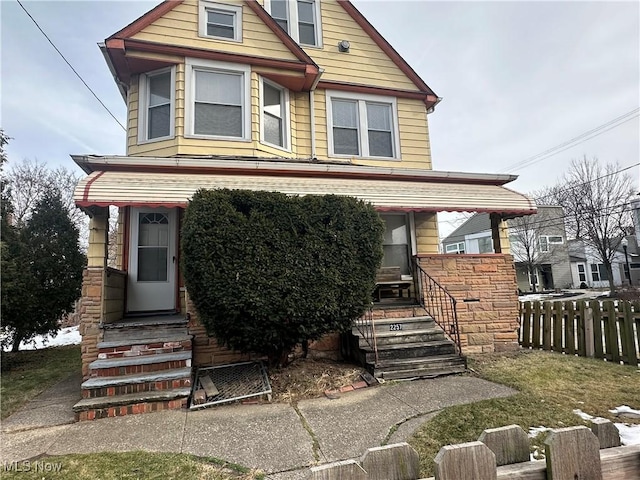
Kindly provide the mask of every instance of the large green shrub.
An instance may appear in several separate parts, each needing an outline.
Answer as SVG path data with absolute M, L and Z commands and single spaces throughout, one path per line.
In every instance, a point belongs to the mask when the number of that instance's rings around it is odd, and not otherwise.
M 201 191 L 195 194 L 186 211 L 182 234 L 183 266 L 186 285 L 200 317 L 208 332 L 233 349 L 267 355 L 272 363 L 281 362 L 296 344 L 317 339 L 325 333 L 347 330 L 354 319 L 362 315 L 370 301 L 375 282 L 375 273 L 381 261 L 383 224 L 378 215 L 370 205 L 350 197 L 328 196 L 290 197 L 279 193 L 232 190 Z

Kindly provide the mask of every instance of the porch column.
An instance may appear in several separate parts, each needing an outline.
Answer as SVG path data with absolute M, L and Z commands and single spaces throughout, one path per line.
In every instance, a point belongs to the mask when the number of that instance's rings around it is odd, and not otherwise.
M 503 220 L 501 215 L 497 213 L 491 213 L 490 216 L 492 236 L 494 251 L 495 253 L 510 254 L 510 246 L 509 239 L 507 222 Z
M 82 339 L 81 349 L 83 378 L 88 378 L 89 372 L 89 364 L 98 358 L 97 344 L 101 341 L 101 333 L 100 324 L 103 314 L 103 296 L 105 272 L 107 261 L 108 233 L 108 207 L 95 207 L 90 210 L 89 243 L 87 255 L 87 267 L 83 273 L 83 278 L 81 304 L 81 315 L 79 329 Z
M 108 248 L 109 212 L 107 207 L 93 209 L 89 225 L 89 242 L 87 258 L 89 268 L 96 267 L 107 267 Z
M 438 231 L 437 214 L 425 212 L 418 212 L 414 213 L 417 254 L 435 254 L 439 253 L 439 238 Z

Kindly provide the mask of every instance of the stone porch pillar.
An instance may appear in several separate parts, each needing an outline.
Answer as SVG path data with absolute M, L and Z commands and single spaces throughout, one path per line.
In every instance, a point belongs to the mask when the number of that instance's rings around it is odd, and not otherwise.
M 109 220 L 109 212 L 108 207 L 93 207 L 89 213 L 91 215 L 89 227 L 89 243 L 87 257 L 87 266 L 83 273 L 81 312 L 79 331 L 82 337 L 81 349 L 83 378 L 88 378 L 89 372 L 88 365 L 98 357 L 97 345 L 100 340 L 101 332 L 99 327 L 102 317 L 103 288 L 107 258 Z

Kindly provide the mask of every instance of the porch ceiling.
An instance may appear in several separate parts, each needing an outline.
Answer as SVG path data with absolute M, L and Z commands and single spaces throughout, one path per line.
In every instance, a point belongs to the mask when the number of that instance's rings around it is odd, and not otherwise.
M 499 185 L 413 180 L 354 179 L 257 175 L 135 172 L 131 171 L 96 171 L 80 182 L 75 191 L 74 200 L 79 207 L 104 206 L 131 206 L 168 207 L 185 206 L 196 190 L 203 188 L 210 189 L 222 188 L 267 191 L 276 191 L 291 195 L 334 194 L 355 197 L 371 203 L 380 211 L 427 211 L 431 212 L 448 211 L 493 212 L 509 215 L 525 215 L 536 213 L 535 204 L 525 196 Z

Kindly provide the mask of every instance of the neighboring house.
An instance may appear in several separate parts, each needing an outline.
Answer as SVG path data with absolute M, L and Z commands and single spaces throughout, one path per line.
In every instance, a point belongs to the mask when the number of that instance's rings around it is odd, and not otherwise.
M 575 288 L 609 288 L 609 277 L 604 265 L 597 254 L 580 240 L 570 240 L 569 247 L 573 284 Z M 612 261 L 613 282 L 615 286 L 620 286 L 628 283 L 630 271 L 631 281 L 636 286 L 640 285 L 640 251 L 635 234 L 625 237 L 627 241 L 627 258 L 625 258 L 624 249 L 621 245 L 617 250 Z M 627 259 L 629 264 L 629 270 L 627 270 Z
M 426 298 L 416 273 L 427 272 L 460 300 L 458 332 L 463 353 L 517 349 L 518 305 L 512 259 L 502 227 L 504 217 L 535 214 L 535 204 L 525 196 L 503 187 L 517 177 L 508 175 L 432 171 L 427 117 L 441 100 L 349 1 L 334 0 L 262 1 L 167 0 L 110 37 L 101 49 L 127 106 L 126 156 L 72 155 L 88 176 L 76 188 L 75 202 L 91 216 L 87 269 L 84 274 L 81 332 L 85 400 L 75 408 L 81 419 L 184 406 L 188 392 L 190 366 L 218 365 L 250 358 L 228 350 L 206 335 L 189 300 L 180 271 L 180 222 L 190 197 L 199 188 L 223 188 L 276 191 L 292 194 L 337 194 L 358 197 L 376 206 L 386 224 L 383 265 L 399 268 L 403 276 L 417 281 L 411 292 L 413 304 Z M 496 255 L 475 261 L 438 254 L 438 211 L 486 212 L 490 217 Z M 116 268 L 107 268 L 109 206 L 119 207 Z M 402 311 L 394 304 L 391 316 L 413 316 L 414 305 Z M 173 368 L 161 382 L 148 372 Z M 159 356 L 135 354 L 162 351 L 163 366 L 152 366 Z M 340 351 L 336 339 L 318 343 L 326 348 Z M 376 304 L 376 316 L 387 316 L 387 304 Z M 464 305 L 465 298 L 478 300 Z
M 518 290 L 525 292 L 534 290 L 534 283 L 536 291 L 560 288 L 568 288 L 572 286 L 572 277 L 562 208 L 558 206 L 538 206 L 538 212 L 523 219 L 513 218 L 506 221 L 509 232 L 510 249 L 514 259 L 517 276 Z M 474 254 L 483 254 L 494 253 L 492 236 L 489 214 L 479 213 L 471 217 L 442 241 L 443 253 Z

